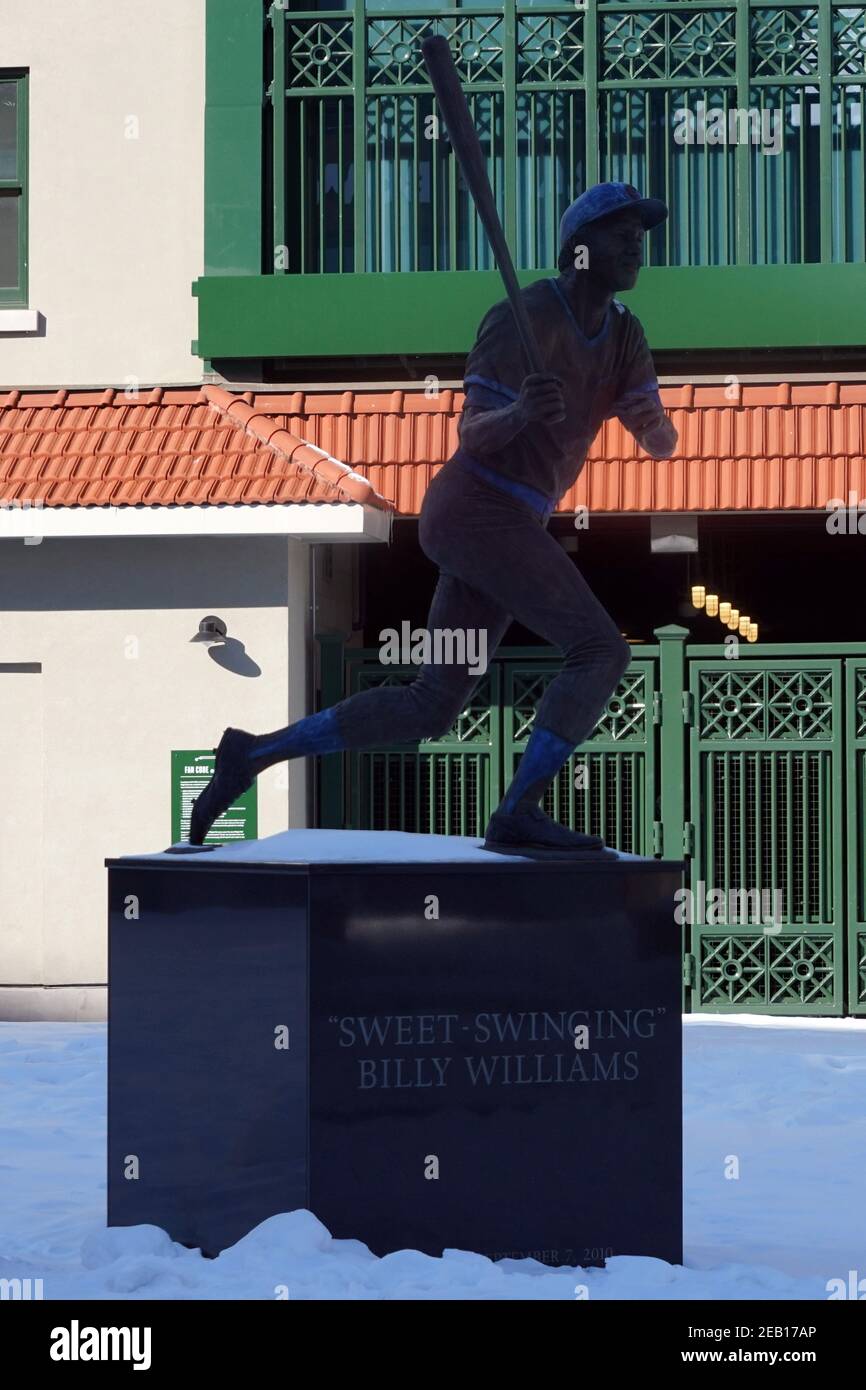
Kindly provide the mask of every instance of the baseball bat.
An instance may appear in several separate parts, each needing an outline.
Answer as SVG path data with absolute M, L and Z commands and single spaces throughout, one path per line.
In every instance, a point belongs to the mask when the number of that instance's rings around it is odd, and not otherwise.
M 459 78 L 447 38 L 434 34 L 422 39 L 421 50 L 444 120 L 450 141 L 477 212 L 487 234 L 516 322 L 521 341 L 531 372 L 540 372 L 544 370 L 540 352 L 521 295 L 508 246 L 496 207 L 476 129 Z

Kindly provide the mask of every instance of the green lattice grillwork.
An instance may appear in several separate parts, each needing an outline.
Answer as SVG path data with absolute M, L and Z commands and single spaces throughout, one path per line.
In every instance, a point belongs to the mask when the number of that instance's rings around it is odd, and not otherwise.
M 830 740 L 833 734 L 833 670 L 738 670 L 739 662 L 730 662 L 727 670 L 702 672 L 699 697 L 699 734 L 702 739 L 744 740 L 761 739 L 795 741 Z
M 837 997 L 838 964 L 833 936 L 828 934 L 803 936 L 760 936 L 705 934 L 700 937 L 699 978 L 699 1007 L 714 1010 L 729 1008 L 733 1010 L 758 1009 L 776 1012 L 833 1012 Z
M 834 8 L 832 14 L 833 69 L 834 75 L 849 76 L 862 79 L 866 70 L 866 7 L 847 6 Z
M 779 1011 L 841 1012 L 844 948 L 843 829 L 841 786 L 843 733 L 840 662 L 735 662 L 693 662 L 691 676 L 691 794 L 695 849 L 689 882 L 694 895 L 692 939 L 698 963 L 697 1006 L 715 1008 L 761 1002 Z M 744 893 L 770 905 L 770 930 L 744 931 L 735 910 Z M 730 933 L 719 933 L 723 922 L 731 925 Z
M 564 207 L 590 181 L 623 177 L 670 203 L 672 217 L 648 239 L 649 264 L 694 265 L 863 260 L 866 256 L 866 160 L 861 102 L 866 75 L 866 10 L 824 0 L 809 5 L 701 4 L 680 0 L 669 4 L 493 5 L 474 11 L 365 6 L 360 1 L 328 11 L 271 7 L 273 242 L 288 249 L 288 272 L 491 269 L 489 248 L 462 188 L 447 138 L 431 137 L 433 103 L 419 45 L 430 28 L 447 36 L 476 121 L 495 195 L 519 269 L 545 268 L 556 263 L 558 221 Z M 751 132 L 739 144 L 729 135 L 684 142 L 674 134 L 685 110 L 699 120 L 702 106 L 707 117 L 722 112 L 725 129 Z
M 667 79 L 736 77 L 736 15 L 733 9 L 695 13 L 671 11 L 654 14 L 643 11 L 601 12 L 602 61 L 601 76 L 605 79 Z
M 647 740 L 647 699 L 649 674 L 647 670 L 629 670 L 610 699 L 587 745 L 605 742 L 617 743 L 625 741 L 639 742 L 645 745 Z M 555 678 L 557 671 L 548 664 L 544 669 L 516 667 L 510 671 L 508 691 L 511 716 L 511 740 L 516 745 L 524 745 L 531 732 L 537 708 L 550 682 Z
M 751 72 L 753 76 L 801 76 L 817 74 L 819 70 L 819 11 L 817 6 L 798 8 L 752 8 L 750 18 L 752 54 Z
M 421 39 L 430 27 L 430 18 L 417 16 L 397 18 L 383 16 L 367 20 L 367 86 L 385 85 L 394 88 L 417 85 L 426 89 L 429 85 L 420 47 Z M 461 82 L 468 85 L 484 82 L 503 82 L 504 22 L 501 15 L 473 15 L 453 16 L 443 24 L 442 32 L 447 34 Z
M 289 86 L 293 88 L 312 88 L 341 87 L 351 90 L 353 50 L 351 20 L 294 20 L 287 29 L 286 42 L 287 76 Z
M 573 828 L 602 836 L 607 843 L 627 852 L 651 853 L 653 844 L 654 772 L 654 741 L 651 735 L 654 705 L 654 666 L 649 662 L 632 665 L 612 696 L 591 738 L 575 753 L 551 785 L 542 803 L 550 815 Z M 558 663 L 506 663 L 504 691 L 505 740 L 503 770 L 506 785 L 510 781 L 531 732 L 539 702 L 558 669 Z
M 864 967 L 864 947 L 866 943 L 866 662 L 853 661 L 848 664 L 846 676 L 846 708 L 847 742 L 845 762 L 847 775 L 848 932 L 849 950 L 849 995 L 854 1011 L 866 1013 L 866 1001 Z
M 407 747 L 402 745 L 349 755 L 350 795 L 349 827 L 360 829 L 396 829 L 414 832 L 481 836 L 497 797 L 500 756 L 499 671 L 493 666 L 479 682 L 468 703 L 446 736 Z M 353 693 L 383 686 L 406 686 L 417 677 L 417 667 L 383 667 L 377 664 L 361 664 L 366 653 L 353 653 L 349 687 Z
M 583 13 L 573 14 L 531 14 L 519 15 L 517 19 L 516 63 L 516 78 L 520 85 L 540 84 L 544 87 L 580 84 L 584 76 L 584 60 L 585 56 L 584 33 L 585 17 Z

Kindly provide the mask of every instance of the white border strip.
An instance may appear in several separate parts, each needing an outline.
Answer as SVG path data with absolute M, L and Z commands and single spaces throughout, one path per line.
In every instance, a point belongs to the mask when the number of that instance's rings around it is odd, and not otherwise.
M 32 545 L 43 539 L 74 538 L 278 535 L 300 540 L 329 542 L 389 540 L 392 513 L 358 504 L 281 504 L 177 506 L 75 507 L 50 507 L 11 504 L 0 499 L 0 539 L 29 540 Z

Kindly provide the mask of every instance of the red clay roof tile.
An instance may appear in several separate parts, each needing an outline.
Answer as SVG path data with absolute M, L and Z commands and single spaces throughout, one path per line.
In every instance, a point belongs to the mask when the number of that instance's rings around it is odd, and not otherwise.
M 31 500 L 45 506 L 100 505 L 190 505 L 220 502 L 293 502 L 340 503 L 349 500 L 386 510 L 391 505 L 368 481 L 288 427 L 284 418 L 273 418 L 250 391 L 237 394 L 211 386 L 196 389 L 159 387 L 137 394 L 118 389 L 40 392 L 0 391 L 0 502 Z M 303 405 L 303 393 L 295 392 L 289 399 Z
M 431 396 L 422 390 L 232 391 L 213 385 L 197 388 L 156 387 L 136 394 L 121 389 L 0 392 L 0 502 L 33 501 L 47 505 L 180 505 L 214 503 L 359 502 L 416 516 L 430 481 L 457 445 L 457 422 L 463 395 L 448 387 Z M 662 388 L 662 398 L 680 434 L 677 456 L 671 460 L 648 460 L 617 421 L 608 421 L 598 435 L 577 485 L 561 500 L 560 511 L 584 504 L 597 511 L 824 509 L 829 498 L 866 491 L 866 382 L 742 384 L 684 385 Z

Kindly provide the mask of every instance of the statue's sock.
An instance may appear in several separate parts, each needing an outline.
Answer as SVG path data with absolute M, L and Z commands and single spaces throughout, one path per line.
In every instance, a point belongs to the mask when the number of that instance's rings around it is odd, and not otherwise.
M 339 727 L 334 706 L 272 733 L 256 736 L 250 750 L 250 758 L 257 773 L 278 762 L 304 756 L 312 756 L 340 751 L 345 748 L 345 741 Z
M 516 773 L 499 808 L 503 812 L 512 813 L 520 803 L 537 804 L 546 788 L 571 754 L 575 745 L 546 728 L 534 728 L 521 759 Z

